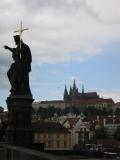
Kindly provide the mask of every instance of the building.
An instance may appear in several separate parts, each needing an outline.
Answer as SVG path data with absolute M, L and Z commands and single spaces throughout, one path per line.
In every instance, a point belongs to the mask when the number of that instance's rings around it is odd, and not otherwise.
M 76 84 L 75 80 L 74 79 L 73 86 L 72 88 L 70 85 L 70 89 L 68 93 L 67 88 L 65 85 L 64 96 L 64 102 L 65 102 L 67 106 L 72 105 L 72 106 L 81 107 L 81 109 L 85 107 L 91 107 L 89 106 L 102 108 L 105 107 L 112 107 L 114 104 L 114 100 L 113 102 L 112 98 L 105 99 L 100 97 L 97 93 L 98 92 L 85 92 L 84 90 L 84 86 L 82 86 L 82 92 L 79 92 L 77 87 Z
M 36 123 L 33 123 L 34 133 L 34 142 L 37 143 L 44 143 L 45 147 L 45 150 L 71 150 L 71 141 L 70 132 L 64 127 L 59 123 L 53 122 L 40 122 Z
M 89 122 L 84 122 L 83 120 L 80 126 L 79 126 L 76 132 L 78 136 L 78 143 L 79 145 L 88 143 L 91 138 L 90 126 Z
M 74 118 L 66 118 L 66 119 L 63 124 L 63 126 L 67 128 L 67 130 L 68 128 L 71 134 L 71 144 L 73 149 L 76 145 L 80 144 L 78 145 L 80 145 L 89 141 L 87 140 L 90 140 L 90 130 L 89 123 L 87 122 L 83 122 L 83 121 L 82 119 L 77 117 L 72 117 Z
M 69 130 L 71 134 L 71 145 L 73 149 L 75 145 L 78 144 L 78 137 L 76 133 L 76 130 L 79 123 L 80 126 L 81 120 L 82 119 L 78 118 L 74 117 L 76 118 L 66 118 L 63 124 L 63 126 Z
M 0 113 L 3 113 L 4 112 L 4 108 L 0 106 Z
M 104 126 L 107 130 L 107 134 L 109 137 L 113 137 L 115 133 L 115 131 L 116 131 L 119 126 L 120 128 L 120 117 L 112 116 L 108 116 L 108 117 L 104 119 Z
M 83 121 L 88 122 L 90 123 L 90 127 L 92 131 L 94 131 L 99 128 L 103 127 L 107 130 L 106 131 L 108 137 L 114 137 L 114 134 L 117 128 L 120 127 L 120 117 L 118 116 L 114 116 L 114 115 L 112 116 L 95 116 L 88 118 L 83 119 L 85 120 Z
M 6 121 L 7 121 L 8 117 L 7 114 L 8 116 L 8 112 L 3 110 L 5 109 L 2 107 L 0 107 L 0 127 L 2 124 L 3 123 Z
M 85 107 L 91 107 L 89 106 L 101 108 L 105 107 L 109 107 L 109 108 L 113 106 L 114 106 L 114 102 L 112 98 L 105 99 L 100 97 L 97 93 L 98 92 L 85 92 L 84 90 L 84 86 L 82 86 L 82 92 L 79 92 L 77 87 L 76 84 L 75 80 L 74 79 L 73 86 L 72 88 L 70 85 L 70 89 L 68 93 L 68 91 L 66 85 L 65 88 L 63 96 L 63 100 L 54 100 L 48 101 L 34 102 L 33 104 L 33 108 L 38 109 L 40 107 L 46 108 L 48 107 L 52 107 L 64 109 L 64 108 L 73 106 L 74 107 L 78 107 L 82 110 L 84 110 Z
M 37 109 L 36 110 L 40 107 L 47 108 L 48 107 L 52 107 L 64 109 L 65 108 L 65 104 L 64 100 L 49 100 L 51 101 L 47 101 L 35 102 L 33 104 L 33 108 Z

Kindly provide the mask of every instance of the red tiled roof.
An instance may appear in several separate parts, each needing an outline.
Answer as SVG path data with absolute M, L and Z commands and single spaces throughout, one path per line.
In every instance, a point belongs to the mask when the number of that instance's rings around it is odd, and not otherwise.
M 80 118 L 67 118 L 64 122 L 65 124 L 68 120 L 70 127 L 71 128 L 73 128 L 76 124 Z
M 76 102 L 80 104 L 100 104 L 105 103 L 110 104 L 114 104 L 114 102 L 111 98 L 107 99 L 99 98 L 85 99 L 84 98 L 76 101 Z

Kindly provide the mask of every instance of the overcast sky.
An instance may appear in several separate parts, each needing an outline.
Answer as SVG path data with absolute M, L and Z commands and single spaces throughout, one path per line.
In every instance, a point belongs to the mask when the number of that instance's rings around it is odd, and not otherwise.
M 32 71 L 30 74 L 30 80 L 31 88 L 35 101 L 59 99 L 62 99 L 65 83 L 69 91 L 69 86 L 73 84 L 73 79 L 75 79 L 80 92 L 83 83 L 85 87 L 85 91 L 96 91 L 102 97 L 113 98 L 116 102 L 120 100 L 120 73 L 119 75 L 120 67 L 120 0 L 13 0 L 5 0 L 0 2 L 0 73 L 0 106 L 6 106 L 6 99 L 9 94 L 10 85 L 7 78 L 6 73 L 12 62 L 12 58 L 10 52 L 2 48 L 5 44 L 15 48 L 15 45 L 13 39 L 13 31 L 19 28 L 21 19 L 25 28 L 29 28 L 29 30 L 23 33 L 23 41 L 30 46 L 33 58 Z

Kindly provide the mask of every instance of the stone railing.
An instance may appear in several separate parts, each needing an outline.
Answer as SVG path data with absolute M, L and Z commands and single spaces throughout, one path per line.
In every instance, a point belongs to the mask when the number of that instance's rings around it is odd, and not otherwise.
M 0 144 L 0 160 L 67 160 L 67 158 L 54 155 L 53 155 L 39 151 L 33 150 L 34 149 L 29 149 L 24 147 L 20 147 L 11 145 L 4 144 Z

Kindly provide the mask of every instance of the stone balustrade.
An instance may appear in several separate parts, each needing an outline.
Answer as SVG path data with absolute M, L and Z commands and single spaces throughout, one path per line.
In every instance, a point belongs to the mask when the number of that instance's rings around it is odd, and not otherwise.
M 6 144 L 0 144 L 0 160 L 67 160 L 67 158 L 63 157 L 50 154 L 39 151 L 33 150 L 34 149 L 29 149 L 24 147 L 20 147 Z

